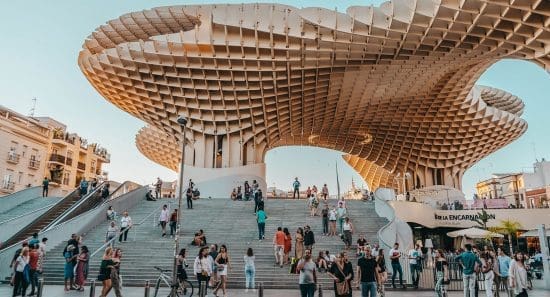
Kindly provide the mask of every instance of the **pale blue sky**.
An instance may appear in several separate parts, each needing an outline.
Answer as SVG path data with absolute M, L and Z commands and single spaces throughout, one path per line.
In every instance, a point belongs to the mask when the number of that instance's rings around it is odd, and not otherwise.
M 175 180 L 176 174 L 148 160 L 137 151 L 134 142 L 135 134 L 145 123 L 123 112 L 103 99 L 90 85 L 81 73 L 77 65 L 77 55 L 85 38 L 98 26 L 125 13 L 159 6 L 181 4 L 259 2 L 255 1 L 179 1 L 96 0 L 92 1 L 3 1 L 0 6 L 0 103 L 25 115 L 31 109 L 33 96 L 38 98 L 36 114 L 50 116 L 68 125 L 69 129 L 108 148 L 112 155 L 112 163 L 108 168 L 111 178 L 118 180 L 133 180 L 140 183 L 151 182 L 158 176 L 167 180 Z M 503 61 L 496 64 L 483 75 L 478 83 L 503 89 L 522 98 L 526 104 L 524 118 L 529 122 L 529 129 L 522 137 L 508 146 L 482 160 L 464 175 L 463 189 L 470 197 L 477 180 L 489 177 L 492 172 L 529 171 L 535 158 L 550 157 L 550 138 L 546 136 L 550 121 L 547 95 L 550 94 L 550 76 L 536 65 L 520 61 Z M 276 149 L 266 154 L 268 186 L 289 187 L 293 176 L 300 176 L 303 185 L 327 183 L 334 194 L 336 186 L 334 164 L 338 162 L 342 189 L 349 188 L 353 176 L 357 184 L 363 183 L 359 176 L 343 162 L 338 152 L 308 147 L 289 147 Z M 299 3 L 300 7 L 320 6 L 341 11 L 352 5 L 377 5 L 383 1 L 280 1 L 276 2 L 292 5 Z

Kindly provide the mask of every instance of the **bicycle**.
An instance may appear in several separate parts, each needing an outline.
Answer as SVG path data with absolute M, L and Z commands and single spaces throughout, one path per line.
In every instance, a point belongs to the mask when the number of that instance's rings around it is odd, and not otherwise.
M 168 293 L 165 295 L 169 297 L 171 288 L 174 286 L 176 287 L 176 296 L 181 297 L 189 297 L 193 296 L 193 287 L 192 283 L 187 280 L 178 280 L 177 284 L 172 284 L 172 277 L 168 274 L 172 270 L 166 270 L 155 266 L 154 268 L 160 272 L 159 276 L 156 282 L 155 289 L 153 297 L 158 297 L 163 295 L 163 293 Z M 168 290 L 160 290 L 163 282 L 168 288 Z M 159 295 L 159 291 L 161 291 L 161 295 Z

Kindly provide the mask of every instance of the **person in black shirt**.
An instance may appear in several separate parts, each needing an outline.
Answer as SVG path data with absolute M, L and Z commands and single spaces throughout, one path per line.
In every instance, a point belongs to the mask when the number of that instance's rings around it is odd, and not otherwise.
M 377 264 L 376 260 L 372 255 L 370 247 L 366 246 L 364 250 L 366 256 L 359 258 L 357 266 L 357 273 L 358 277 L 356 283 L 356 287 L 359 287 L 359 282 L 361 283 L 361 287 L 362 297 L 367 297 L 370 293 L 370 297 L 376 297 L 377 291 L 377 279 L 376 272 Z
M 367 244 L 368 244 L 366 239 L 362 233 L 357 241 L 357 251 L 356 255 L 359 255 Z
M 353 280 L 354 276 L 352 265 L 347 259 L 347 252 L 342 252 L 331 267 L 330 272 L 329 270 L 328 275 L 333 279 L 334 283 L 335 297 L 351 297 L 352 295 L 351 281 Z M 340 294 L 339 295 L 337 287 L 343 282 L 347 282 L 347 292 Z
M 189 187 L 186 192 L 186 196 L 187 206 L 188 209 L 192 209 L 193 207 L 193 193 L 192 188 Z

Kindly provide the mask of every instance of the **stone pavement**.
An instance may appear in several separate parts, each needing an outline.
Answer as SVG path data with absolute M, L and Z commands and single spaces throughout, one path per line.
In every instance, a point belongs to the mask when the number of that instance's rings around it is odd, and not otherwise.
M 88 288 L 83 292 L 72 291 L 68 292 L 64 292 L 63 286 L 57 285 L 45 285 L 44 290 L 43 297 L 88 297 L 90 292 Z M 420 290 L 408 290 L 406 291 L 390 291 L 386 292 L 386 296 L 391 297 L 434 297 L 434 291 Z M 300 296 L 299 290 L 264 290 L 264 297 L 281 297 Z M 124 297 L 144 297 L 144 289 L 137 287 L 128 287 L 123 289 L 123 293 Z M 227 297 L 254 297 L 259 294 L 251 291 L 248 293 L 241 289 L 233 289 L 228 291 Z M 530 297 L 546 297 L 550 296 L 550 290 L 535 289 L 528 292 Z M 0 285 L 0 296 L 5 297 L 11 296 L 12 288 L 8 285 Z M 459 297 L 463 296 L 463 292 L 453 291 L 449 293 L 449 297 Z M 334 296 L 333 291 L 329 291 L 323 290 L 323 296 Z M 353 292 L 353 297 L 359 297 L 362 295 L 357 290 Z M 97 287 L 95 297 L 99 296 L 101 287 Z M 481 297 L 485 296 L 484 292 L 480 292 L 479 296 Z M 113 291 L 107 296 L 115 296 Z M 220 290 L 219 294 L 222 296 Z M 150 295 L 152 297 L 152 291 Z M 317 297 L 317 291 L 315 295 Z

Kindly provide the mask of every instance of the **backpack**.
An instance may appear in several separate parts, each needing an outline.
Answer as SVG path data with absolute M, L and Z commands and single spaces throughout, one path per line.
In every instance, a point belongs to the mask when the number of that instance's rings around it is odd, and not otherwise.
M 26 283 L 30 283 L 30 266 L 31 265 L 27 264 L 24 266 L 23 275 L 24 279 Z

